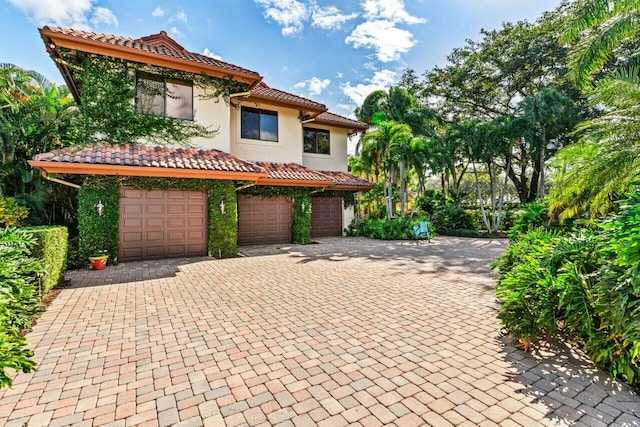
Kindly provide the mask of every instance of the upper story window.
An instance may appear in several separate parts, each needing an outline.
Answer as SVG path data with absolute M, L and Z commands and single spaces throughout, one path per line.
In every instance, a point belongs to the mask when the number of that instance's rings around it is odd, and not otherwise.
M 136 107 L 139 112 L 147 114 L 152 114 L 187 120 L 193 120 L 193 84 L 189 82 L 166 78 L 162 76 L 143 73 L 137 75 L 136 82 Z
M 303 137 L 304 151 L 305 153 L 330 154 L 330 134 L 328 130 L 303 127 Z
M 246 107 L 242 106 L 241 109 L 241 138 L 268 141 L 278 141 L 278 119 L 277 112 L 265 110 Z

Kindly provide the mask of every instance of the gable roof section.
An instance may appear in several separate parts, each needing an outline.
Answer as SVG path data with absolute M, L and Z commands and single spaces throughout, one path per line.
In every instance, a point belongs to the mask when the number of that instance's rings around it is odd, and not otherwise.
M 267 176 L 266 172 L 259 166 L 218 150 L 202 150 L 130 144 L 121 146 L 101 143 L 92 146 L 64 148 L 60 150 L 36 155 L 29 163 L 32 167 L 42 170 L 45 174 L 54 173 L 139 176 L 217 179 L 248 180 L 256 181 Z
M 265 82 L 260 82 L 256 87 L 252 89 L 248 100 L 263 101 L 270 104 L 291 107 L 293 106 L 298 107 L 310 112 L 319 113 L 327 111 L 326 105 L 294 94 L 270 87 Z
M 164 32 L 136 39 L 129 37 L 58 27 L 45 26 L 39 30 L 42 38 L 50 55 L 55 58 L 60 58 L 59 47 L 89 53 L 106 56 L 168 68 L 198 74 L 205 74 L 211 77 L 225 78 L 229 77 L 252 86 L 261 81 L 262 77 L 257 72 L 204 55 L 188 51 Z M 77 101 L 79 95 L 70 72 L 64 63 L 56 61 L 58 67 Z
M 267 173 L 267 177 L 259 180 L 257 185 L 272 185 L 316 187 L 327 187 L 335 182 L 332 178 L 322 173 L 295 163 L 287 163 L 265 162 L 258 161 L 254 163 L 264 169 Z
M 366 191 L 371 189 L 375 187 L 375 185 L 366 180 L 356 177 L 346 172 L 332 171 L 322 171 L 321 173 L 330 177 L 335 181 L 335 185 L 330 188 L 331 190 L 354 191 Z

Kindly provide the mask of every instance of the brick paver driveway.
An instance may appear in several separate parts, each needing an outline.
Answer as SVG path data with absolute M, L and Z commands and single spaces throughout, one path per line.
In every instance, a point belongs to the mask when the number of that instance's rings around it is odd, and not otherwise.
M 640 399 L 631 390 L 609 380 L 605 374 L 593 370 L 581 355 L 557 344 L 532 355 L 516 350 L 503 335 L 497 322 L 493 283 L 487 264 L 504 250 L 505 242 L 441 237 L 434 242 L 379 242 L 360 238 L 324 239 L 317 245 L 245 249 L 247 257 L 223 260 L 191 259 L 125 264 L 101 272 L 83 271 L 70 273 L 71 287 L 64 289 L 28 336 L 40 366 L 38 373 L 17 375 L 14 389 L 0 393 L 0 422 L 9 425 L 168 425 L 316 425 L 476 425 L 533 426 L 541 424 L 638 425 Z

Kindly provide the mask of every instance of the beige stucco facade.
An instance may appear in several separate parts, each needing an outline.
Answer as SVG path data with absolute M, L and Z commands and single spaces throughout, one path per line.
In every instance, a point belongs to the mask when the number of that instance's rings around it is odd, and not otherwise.
M 239 102 L 235 99 L 231 105 L 220 99 L 204 98 L 202 89 L 194 86 L 194 120 L 208 128 L 217 130 L 217 134 L 211 138 L 195 138 L 191 141 L 194 147 L 201 149 L 215 149 L 230 153 L 244 160 L 289 163 L 296 163 L 320 171 L 347 171 L 347 150 L 348 130 L 316 123 L 312 121 L 305 124 L 300 122 L 298 109 L 256 103 L 244 100 Z M 278 112 L 278 142 L 241 138 L 241 106 Z M 330 134 L 330 155 L 303 153 L 303 126 L 328 130 Z M 350 224 L 354 216 L 353 207 L 343 208 L 343 229 Z
M 236 103 L 229 105 L 221 99 L 209 99 L 202 97 L 202 89 L 194 87 L 194 120 L 208 128 L 217 130 L 217 134 L 212 138 L 193 138 L 192 143 L 195 147 L 203 149 L 216 149 L 233 154 L 245 160 L 290 163 L 296 163 L 319 171 L 347 171 L 347 147 L 348 133 L 346 129 L 317 124 L 313 121 L 303 125 L 298 117 L 299 113 L 296 109 L 244 101 L 240 104 Z M 241 138 L 240 106 L 262 109 L 277 112 L 278 116 L 278 142 Z M 330 134 L 330 155 L 303 153 L 303 126 L 329 130 Z

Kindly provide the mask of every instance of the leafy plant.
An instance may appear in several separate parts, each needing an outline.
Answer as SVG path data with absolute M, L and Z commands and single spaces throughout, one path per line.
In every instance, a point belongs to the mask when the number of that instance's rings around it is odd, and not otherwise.
M 18 226 L 28 215 L 29 211 L 28 209 L 18 205 L 13 198 L 5 197 L 0 192 L 0 226 L 5 227 L 11 227 Z
M 12 380 L 5 368 L 29 372 L 34 369 L 35 363 L 29 359 L 33 353 L 26 348 L 26 342 L 21 335 L 23 329 L 30 327 L 32 320 L 40 310 L 39 295 L 35 286 L 36 279 L 42 272 L 42 267 L 36 259 L 30 256 L 30 250 L 35 241 L 28 233 L 11 228 L 0 230 L 0 387 L 11 386 Z
M 547 213 L 548 207 L 548 203 L 545 199 L 541 199 L 522 205 L 522 209 L 517 216 L 513 225 L 510 229 L 508 235 L 510 240 L 516 240 L 521 235 L 528 233 L 529 231 L 537 228 L 546 226 L 549 222 L 549 218 Z
M 433 224 L 436 230 L 477 230 L 478 228 L 473 216 L 463 208 L 461 204 L 454 202 L 448 202 L 448 203 L 436 209 L 432 217 Z

